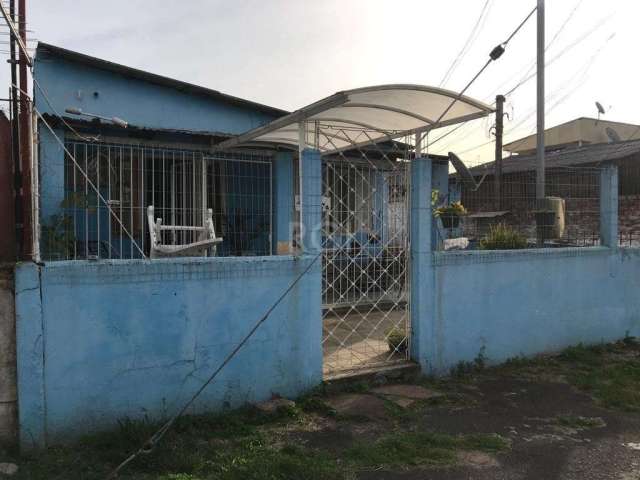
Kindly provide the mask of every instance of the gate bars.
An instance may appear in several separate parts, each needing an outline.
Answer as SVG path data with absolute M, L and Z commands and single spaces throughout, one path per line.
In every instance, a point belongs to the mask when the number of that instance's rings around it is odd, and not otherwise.
M 323 157 L 322 280 L 322 298 L 324 373 L 329 376 L 355 370 L 407 361 L 409 357 L 408 350 L 410 331 L 408 250 L 409 174 L 408 163 L 410 144 L 394 141 L 362 145 L 369 137 L 367 130 L 320 124 L 318 130 L 329 146 L 333 145 L 332 138 L 348 139 L 356 148 Z

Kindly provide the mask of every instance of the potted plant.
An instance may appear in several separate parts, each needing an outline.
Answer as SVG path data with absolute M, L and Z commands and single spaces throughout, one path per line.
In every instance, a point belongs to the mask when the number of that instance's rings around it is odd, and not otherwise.
M 504 223 L 500 223 L 490 227 L 489 233 L 480 241 L 479 248 L 482 250 L 501 250 L 522 249 L 527 248 L 527 240 L 525 236 L 521 234 L 512 227 Z
M 407 334 L 399 328 L 395 327 L 387 332 L 387 340 L 389 351 L 393 353 L 393 352 L 404 353 L 407 349 Z
M 462 202 L 454 202 L 449 205 L 447 205 L 437 208 L 434 213 L 436 217 L 440 217 L 442 223 L 445 228 L 454 228 L 459 227 L 460 217 L 466 215 L 467 211 L 461 203 Z

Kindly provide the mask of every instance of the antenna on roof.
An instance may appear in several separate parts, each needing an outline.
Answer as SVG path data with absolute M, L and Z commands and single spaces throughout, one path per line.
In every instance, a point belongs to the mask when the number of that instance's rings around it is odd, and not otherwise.
M 449 160 L 452 164 L 459 175 L 463 183 L 469 184 L 474 191 L 478 190 L 487 175 L 486 170 L 479 182 L 476 181 L 474 176 L 466 166 L 462 160 L 455 154 L 452 152 L 448 153 Z
M 596 101 L 595 103 L 598 113 L 596 124 L 598 123 L 600 119 L 600 115 L 604 115 L 606 112 L 604 108 L 600 102 Z
M 622 140 L 621 139 L 617 132 L 613 129 L 609 127 L 608 126 L 605 130 L 607 136 L 608 136 L 610 143 L 620 142 Z

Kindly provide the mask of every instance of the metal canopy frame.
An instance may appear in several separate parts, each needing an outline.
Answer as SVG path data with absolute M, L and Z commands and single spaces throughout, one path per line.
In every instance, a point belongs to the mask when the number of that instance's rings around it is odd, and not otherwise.
M 329 154 L 360 147 L 367 144 L 382 142 L 409 135 L 419 134 L 435 129 L 487 116 L 494 111 L 489 105 L 449 90 L 428 86 L 408 84 L 389 84 L 362 88 L 339 92 L 262 126 L 220 143 L 217 147 L 221 149 L 260 144 L 278 144 L 300 149 L 308 147 L 316 148 L 324 154 Z M 339 132 L 351 129 L 367 133 L 361 142 L 348 138 Z M 332 140 L 322 145 L 318 142 L 320 136 Z

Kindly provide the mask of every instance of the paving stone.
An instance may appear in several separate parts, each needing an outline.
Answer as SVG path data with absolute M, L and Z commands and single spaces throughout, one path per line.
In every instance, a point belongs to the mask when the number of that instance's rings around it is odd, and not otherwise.
M 441 392 L 434 391 L 418 385 L 402 384 L 396 384 L 392 385 L 387 385 L 376 388 L 372 390 L 375 393 L 380 395 L 402 397 L 414 400 L 424 400 L 444 396 Z
M 329 398 L 325 401 L 329 405 L 340 415 L 355 416 L 363 416 L 372 419 L 382 419 L 387 417 L 388 413 L 383 400 L 375 396 L 367 394 L 340 394 Z
M 471 467 L 480 468 L 497 467 L 500 465 L 496 458 L 486 453 L 478 451 L 462 451 L 457 453 L 458 461 L 463 464 Z
M 18 469 L 18 465 L 11 463 L 0 463 L 0 475 L 9 476 L 11 476 L 17 473 Z
M 396 396 L 393 396 L 389 395 L 384 398 L 390 401 L 403 408 L 406 408 L 410 406 L 416 402 L 416 400 L 414 399 Z
M 295 406 L 295 402 L 285 398 L 276 398 L 257 404 L 256 408 L 264 413 L 271 414 L 275 413 L 278 409 L 283 408 L 291 408 Z

